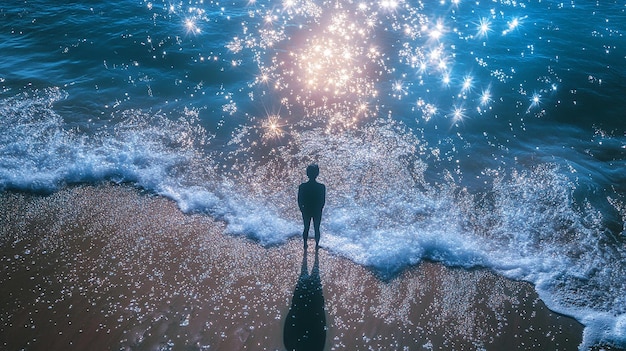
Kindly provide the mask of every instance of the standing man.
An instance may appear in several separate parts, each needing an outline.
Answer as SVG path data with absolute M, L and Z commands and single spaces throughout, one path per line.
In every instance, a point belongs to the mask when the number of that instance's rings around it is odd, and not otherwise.
M 309 179 L 308 182 L 303 183 L 299 186 L 298 197 L 298 204 L 302 214 L 304 225 L 303 237 L 305 249 L 307 247 L 308 233 L 309 233 L 311 218 L 313 221 L 315 234 L 316 248 L 317 250 L 319 247 L 321 215 L 322 217 L 322 210 L 325 204 L 325 198 L 326 190 L 325 185 L 317 182 L 316 179 L 319 174 L 319 168 L 317 164 L 312 164 L 307 167 L 306 173 Z

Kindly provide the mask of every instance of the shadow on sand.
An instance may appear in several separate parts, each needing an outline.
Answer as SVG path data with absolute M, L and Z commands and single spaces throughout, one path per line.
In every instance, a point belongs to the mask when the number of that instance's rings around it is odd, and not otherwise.
M 286 349 L 290 351 L 300 351 L 304 350 L 309 351 L 320 351 L 324 349 L 326 338 L 326 322 L 323 291 L 319 271 L 319 262 L 318 251 L 316 250 L 313 268 L 310 275 L 308 272 L 307 259 L 308 254 L 305 249 L 300 274 L 293 294 L 292 303 L 285 321 L 283 339 Z

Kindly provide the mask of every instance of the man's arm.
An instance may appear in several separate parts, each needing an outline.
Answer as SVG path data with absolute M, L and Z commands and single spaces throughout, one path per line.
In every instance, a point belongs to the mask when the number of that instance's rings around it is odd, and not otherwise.
M 303 201 L 303 192 L 302 185 L 300 185 L 298 191 L 297 199 L 298 203 L 298 206 L 301 211 L 302 211 L 304 206 Z

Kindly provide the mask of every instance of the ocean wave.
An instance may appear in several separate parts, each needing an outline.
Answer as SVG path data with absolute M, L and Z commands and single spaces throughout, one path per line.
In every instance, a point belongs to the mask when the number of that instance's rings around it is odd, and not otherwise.
M 605 225 L 605 214 L 587 199 L 578 200 L 574 194 L 581 185 L 572 169 L 563 164 L 541 163 L 523 170 L 486 170 L 493 175 L 487 191 L 473 194 L 451 175 L 442 174 L 442 182 L 431 184 L 425 175 L 434 149 L 402 124 L 389 119 L 378 119 L 359 127 L 338 132 L 320 128 L 294 129 L 281 141 L 263 143 L 254 138 L 234 134 L 228 150 L 208 152 L 213 137 L 198 125 L 197 111 L 184 110 L 175 121 L 157 112 L 134 110 L 119 112 L 113 125 L 105 125 L 90 135 L 71 129 L 53 107 L 68 95 L 58 87 L 16 95 L 0 101 L 0 127 L 5 131 L 0 138 L 0 189 L 51 192 L 65 185 L 106 181 L 127 182 L 172 199 L 185 213 L 203 213 L 225 221 L 229 235 L 246 235 L 264 245 L 276 245 L 298 235 L 300 230 L 299 214 L 295 204 L 295 189 L 304 179 L 304 168 L 313 161 L 321 165 L 320 180 L 328 186 L 328 201 L 324 212 L 322 246 L 374 270 L 386 279 L 390 279 L 407 267 L 427 259 L 438 261 L 450 266 L 487 267 L 509 277 L 534 283 L 541 297 L 551 309 L 575 317 L 586 326 L 582 349 L 600 342 L 624 346 L 626 303 L 623 297 L 626 253 L 623 246 L 615 243 Z M 619 211 L 625 207 L 617 197 L 610 203 Z

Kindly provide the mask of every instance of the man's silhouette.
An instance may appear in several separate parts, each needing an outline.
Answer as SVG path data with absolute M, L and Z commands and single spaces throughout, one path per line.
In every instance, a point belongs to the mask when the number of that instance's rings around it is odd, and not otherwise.
M 319 246 L 320 234 L 320 227 L 322 212 L 322 210 L 325 204 L 325 198 L 326 190 L 325 185 L 317 182 L 316 179 L 319 174 L 319 168 L 316 164 L 308 165 L 306 172 L 309 179 L 308 182 L 303 183 L 299 186 L 298 197 L 298 204 L 302 214 L 304 226 L 303 236 L 304 246 L 306 249 L 311 219 L 313 220 L 315 234 L 316 250 Z

